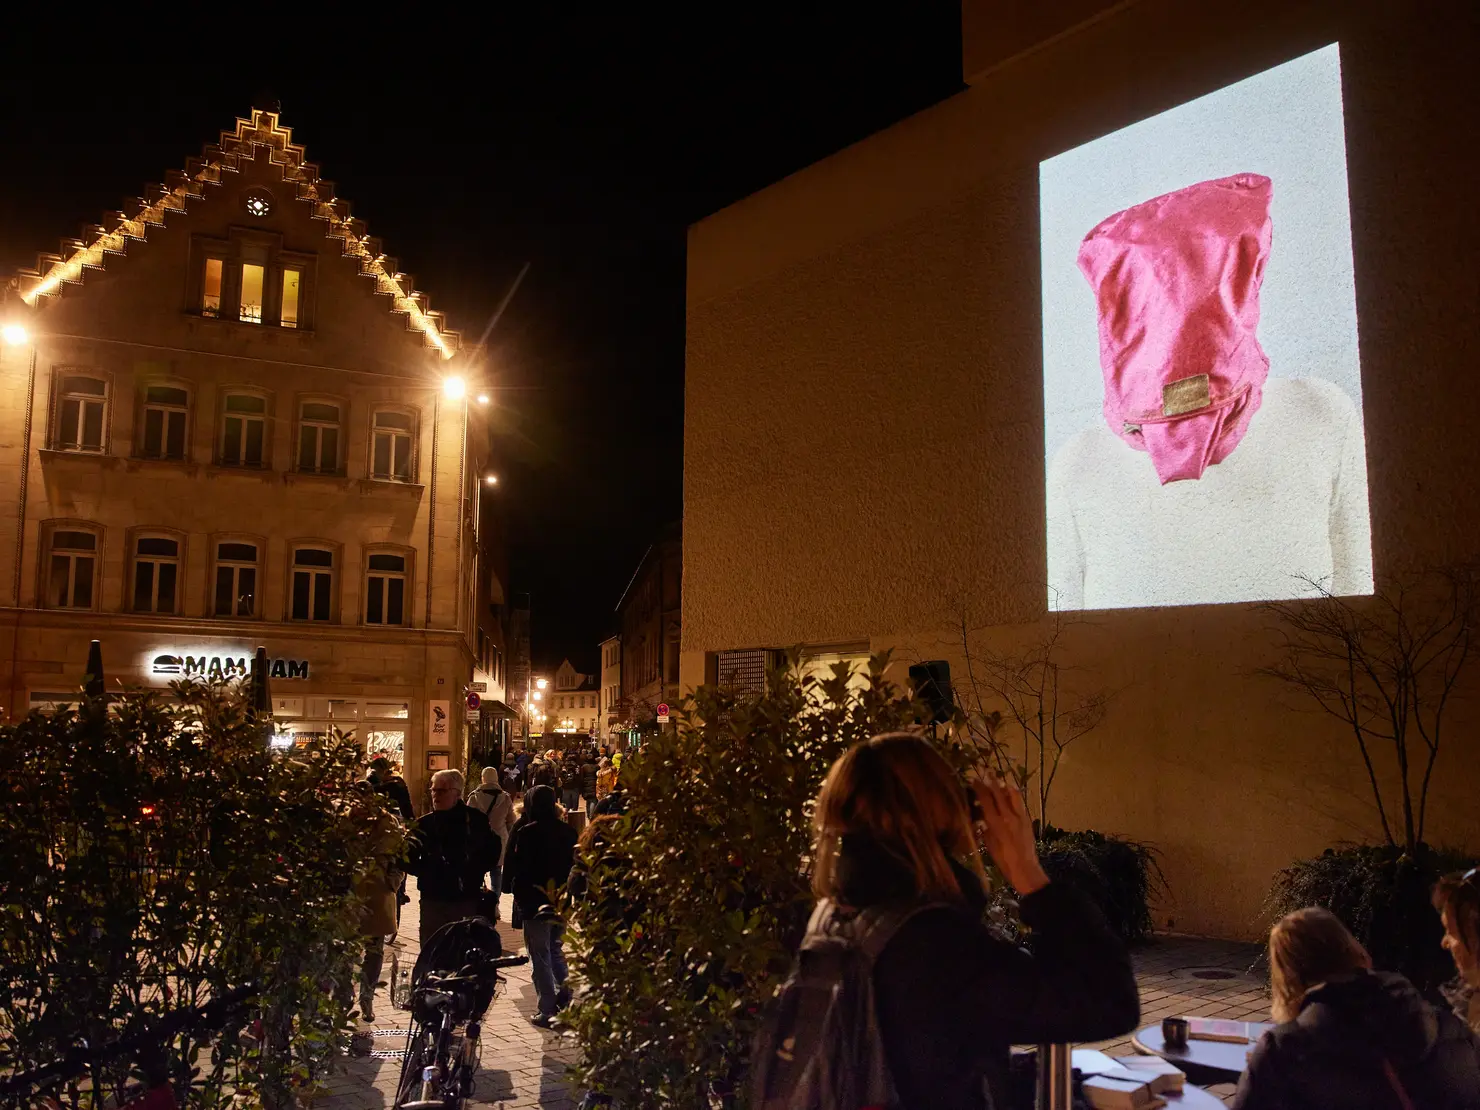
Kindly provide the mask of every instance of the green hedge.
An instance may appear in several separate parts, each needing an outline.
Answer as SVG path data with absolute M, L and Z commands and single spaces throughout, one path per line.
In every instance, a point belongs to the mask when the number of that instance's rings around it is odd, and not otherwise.
M 1155 893 L 1165 889 L 1165 883 L 1152 848 L 1145 844 L 1093 831 L 1066 831 L 1050 826 L 1042 830 L 1039 840 L 1039 852 L 1045 871 L 1051 879 L 1073 884 L 1083 890 L 1099 905 L 1117 934 L 1129 944 L 1147 939 L 1154 930 L 1150 904 Z

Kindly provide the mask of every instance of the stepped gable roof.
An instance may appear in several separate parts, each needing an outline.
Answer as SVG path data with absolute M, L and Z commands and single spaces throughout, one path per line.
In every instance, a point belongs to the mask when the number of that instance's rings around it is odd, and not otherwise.
M 168 212 L 183 212 L 257 157 L 258 148 L 267 148 L 270 162 L 281 169 L 284 182 L 295 186 L 297 201 L 311 206 L 313 218 L 327 223 L 326 235 L 341 242 L 344 256 L 358 260 L 360 274 L 373 283 L 375 293 L 389 297 L 391 310 L 406 317 L 408 330 L 420 331 L 426 344 L 448 360 L 461 348 L 461 334 L 447 329 L 443 315 L 430 309 L 426 295 L 416 290 L 410 277 L 397 271 L 396 260 L 383 254 L 381 241 L 369 235 L 363 221 L 352 217 L 349 203 L 335 195 L 334 183 L 320 178 L 318 166 L 305 160 L 304 146 L 292 143 L 290 129 L 280 124 L 278 112 L 253 108 L 249 119 L 237 119 L 234 131 L 222 130 L 219 143 L 206 145 L 200 156 L 188 159 L 184 171 L 170 171 L 163 184 L 149 185 L 141 197 L 127 203 L 123 210 L 107 214 L 100 224 L 86 227 L 82 238 L 63 240 L 59 254 L 39 254 L 36 268 L 20 271 L 16 282 L 21 299 L 33 307 L 43 297 L 60 295 L 65 285 L 83 283 L 89 270 L 103 268 L 110 256 L 125 256 L 130 242 L 147 240 L 149 226 L 164 224 Z

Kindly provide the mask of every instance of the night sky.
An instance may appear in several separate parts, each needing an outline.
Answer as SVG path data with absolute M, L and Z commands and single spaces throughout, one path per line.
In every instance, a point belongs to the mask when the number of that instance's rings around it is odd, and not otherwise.
M 923 1 L 832 7 L 700 6 L 687 24 L 653 16 L 533 23 L 486 17 L 459 24 L 416 7 L 424 28 L 400 20 L 372 42 L 361 19 L 305 31 L 301 41 L 261 8 L 262 23 L 192 28 L 168 18 L 142 20 L 143 28 L 62 26 L 9 36 L 0 53 L 0 274 L 12 273 L 184 161 L 255 104 L 281 101 L 283 122 L 391 253 L 470 342 L 476 341 L 524 263 L 529 274 L 489 340 L 500 412 L 495 444 L 509 533 L 512 589 L 531 594 L 535 666 L 550 669 L 566 656 L 585 670 L 595 669 L 598 641 L 614 628 L 614 605 L 660 524 L 681 516 L 685 233 L 686 225 L 960 89 L 959 4 Z

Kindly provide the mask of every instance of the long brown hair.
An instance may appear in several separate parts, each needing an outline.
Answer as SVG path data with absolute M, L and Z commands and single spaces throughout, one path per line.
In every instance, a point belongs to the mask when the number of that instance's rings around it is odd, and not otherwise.
M 1268 948 L 1271 971 L 1272 1013 L 1277 1022 L 1292 1021 L 1298 1014 L 1309 990 L 1333 978 L 1371 968 L 1371 957 L 1335 915 L 1320 907 L 1308 907 L 1285 915 L 1271 930 Z
M 911 732 L 886 733 L 855 744 L 833 764 L 820 791 L 813 817 L 816 840 L 813 888 L 818 897 L 837 898 L 837 859 L 840 837 L 849 833 L 865 833 L 905 863 L 913 875 L 919 897 L 959 900 L 964 894 L 950 864 L 954 858 L 985 881 L 960 778 L 942 756 L 922 737 Z

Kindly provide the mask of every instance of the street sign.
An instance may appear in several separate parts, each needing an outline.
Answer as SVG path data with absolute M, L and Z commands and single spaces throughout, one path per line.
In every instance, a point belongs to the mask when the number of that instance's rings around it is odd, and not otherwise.
M 474 681 L 469 683 L 469 689 L 480 694 L 488 692 L 488 683 L 485 681 Z
M 481 709 L 471 708 L 466 711 L 466 720 L 469 722 L 476 722 L 480 720 L 481 714 Z
M 481 705 L 481 698 L 478 692 L 469 692 L 466 697 L 466 705 L 469 711 L 475 711 L 479 709 Z
M 657 719 L 659 724 L 665 724 L 669 723 L 670 717 L 670 709 L 667 703 L 660 703 L 657 708 Z

